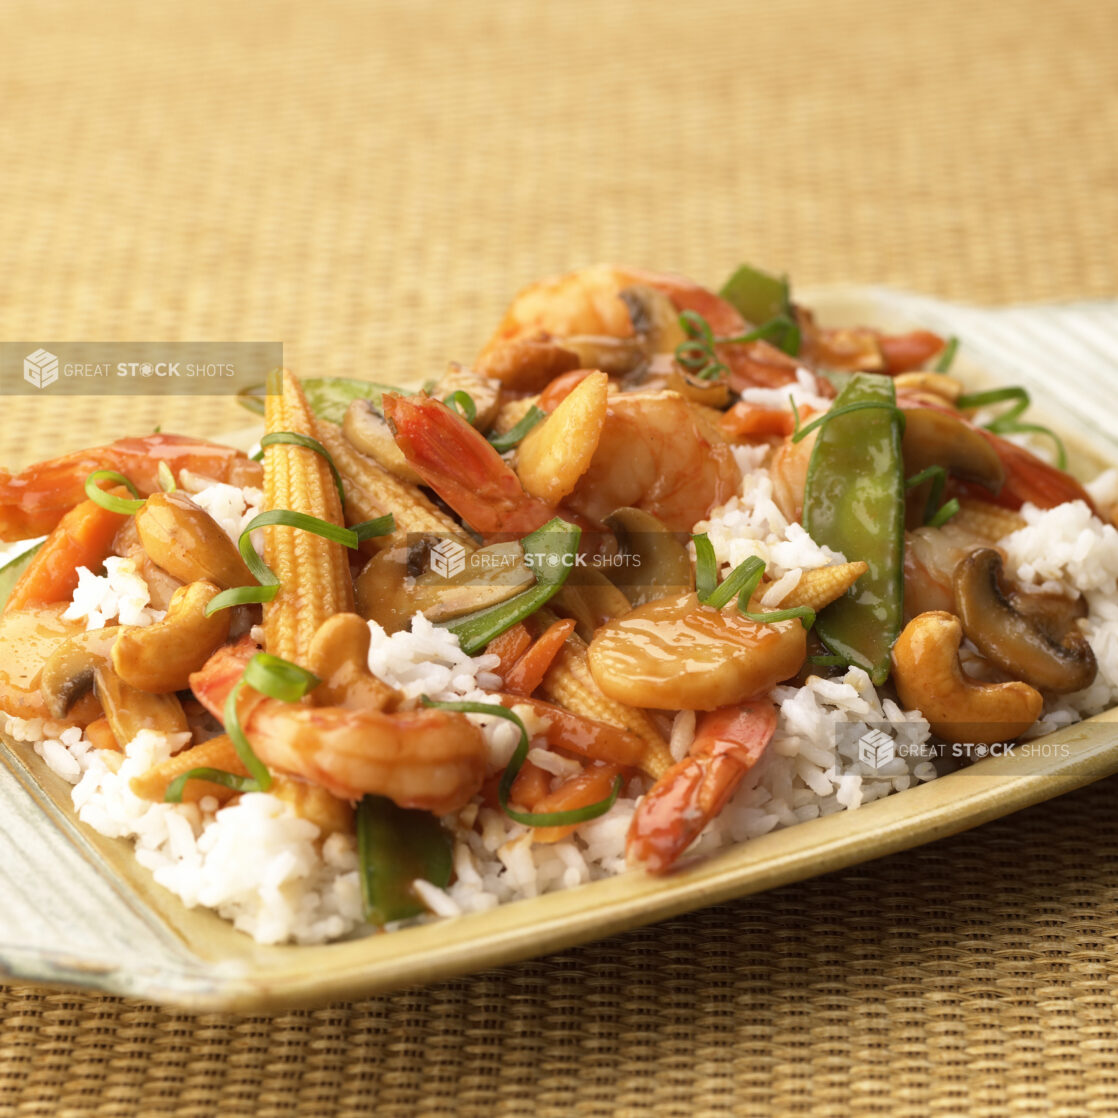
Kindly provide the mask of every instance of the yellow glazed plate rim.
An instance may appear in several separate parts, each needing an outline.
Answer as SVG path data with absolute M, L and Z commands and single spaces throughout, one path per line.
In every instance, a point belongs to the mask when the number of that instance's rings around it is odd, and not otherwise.
M 562 949 L 675 915 L 839 869 L 954 834 L 1118 772 L 1118 708 L 1039 740 L 1068 746 L 1067 751 L 1037 749 L 1027 758 L 994 758 L 870 804 L 769 833 L 658 878 L 638 871 L 474 914 L 326 945 L 260 946 L 214 914 L 182 905 L 135 862 L 130 842 L 102 837 L 75 821 L 66 786 L 27 748 L 0 743 L 0 887 L 10 901 L 0 914 L 0 967 L 12 979 L 97 989 L 197 1011 L 261 1012 L 343 1000 L 414 984 L 428 983 Z M 969 364 L 997 383 L 1026 383 L 1045 421 L 1072 436 L 1074 457 L 1087 464 L 1118 464 L 1118 451 L 1097 418 L 1118 415 L 1118 302 L 992 310 L 954 306 L 924 297 L 874 288 L 843 288 L 804 294 L 824 323 L 866 322 L 894 327 L 912 324 L 959 335 Z M 1044 369 L 1060 360 L 1062 373 L 1057 400 L 1044 380 Z

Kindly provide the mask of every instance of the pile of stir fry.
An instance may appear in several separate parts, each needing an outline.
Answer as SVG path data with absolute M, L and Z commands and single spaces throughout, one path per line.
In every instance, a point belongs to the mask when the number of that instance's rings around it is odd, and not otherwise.
M 419 877 L 445 887 L 453 871 L 446 819 L 481 798 L 550 843 L 610 810 L 625 783 L 641 777 L 645 790 L 628 833 L 628 859 L 656 873 L 672 868 L 762 755 L 776 728 L 775 685 L 859 666 L 946 739 L 1009 741 L 1030 729 L 1048 697 L 1085 688 L 1097 670 L 1074 597 L 1019 592 L 1006 578 L 995 542 L 1022 524 L 1018 508 L 1091 500 L 1076 479 L 1006 436 L 1044 431 L 1019 419 L 1028 401 L 1021 389 L 969 395 L 949 371 L 955 346 L 932 333 L 820 328 L 783 281 L 744 266 L 716 294 L 681 277 L 601 266 L 530 286 L 518 296 L 470 369 L 456 365 L 418 392 L 337 377 L 304 380 L 284 370 L 245 402 L 266 415 L 258 460 L 226 447 L 175 434 L 136 436 L 0 476 L 0 539 L 46 538 L 0 573 L 0 711 L 80 727 L 96 747 L 120 751 L 142 730 L 186 735 L 184 748 L 131 783 L 148 800 L 228 802 L 249 791 L 271 791 L 328 834 L 356 833 L 369 920 L 384 924 L 423 911 L 409 884 Z M 791 581 L 775 607 L 762 604 L 774 582 L 759 557 L 725 568 L 698 524 L 741 490 L 744 462 L 766 460 L 781 510 L 839 558 Z M 482 702 L 408 701 L 369 669 L 370 621 L 393 634 L 420 615 L 455 634 L 465 652 L 494 654 L 500 685 Z M 83 569 L 98 573 L 113 556 L 130 560 L 162 615 L 152 623 L 88 629 L 64 616 Z M 234 540 L 187 494 L 186 477 L 263 488 L 263 508 Z M 512 759 L 496 768 L 473 713 L 505 718 L 520 734 Z M 678 711 L 697 711 L 695 736 L 686 758 L 674 761 L 666 740 Z M 527 761 L 532 734 L 579 767 L 560 777 Z M 959 655 L 964 638 L 983 671 L 963 672 Z M 757 388 L 774 391 L 770 404 L 747 399 Z M 817 402 L 797 407 L 794 386 Z

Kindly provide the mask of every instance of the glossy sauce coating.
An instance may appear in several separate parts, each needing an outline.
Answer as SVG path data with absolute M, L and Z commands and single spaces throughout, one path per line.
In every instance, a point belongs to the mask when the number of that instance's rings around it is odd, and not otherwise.
M 589 666 L 597 684 L 609 697 L 631 705 L 671 710 L 709 710 L 743 702 L 767 692 L 776 684 L 796 674 L 806 655 L 806 635 L 798 619 L 769 625 L 750 621 L 739 613 L 734 603 L 720 611 L 700 604 L 695 593 L 655 600 L 600 628 L 589 647 Z

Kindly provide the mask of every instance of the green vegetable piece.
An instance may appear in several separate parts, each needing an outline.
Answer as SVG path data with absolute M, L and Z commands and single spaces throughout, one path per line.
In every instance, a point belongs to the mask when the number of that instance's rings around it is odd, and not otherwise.
M 819 613 L 815 630 L 830 651 L 867 670 L 876 686 L 883 683 L 889 675 L 891 650 L 902 624 L 905 488 L 901 447 L 903 416 L 895 406 L 895 391 L 891 377 L 862 373 L 854 375 L 835 401 L 832 411 L 854 404 L 871 405 L 837 416 L 820 428 L 808 468 L 803 513 L 804 527 L 816 541 L 843 553 L 850 560 L 863 559 L 870 567 L 849 592 Z
M 732 305 L 748 323 L 764 323 L 778 317 L 792 317 L 789 283 L 786 277 L 777 278 L 748 265 L 741 265 L 726 282 L 719 293 L 721 297 Z
M 452 870 L 452 850 L 450 838 L 435 816 L 422 810 L 401 808 L 386 797 L 365 795 L 358 806 L 356 821 L 360 876 L 366 919 L 377 926 L 423 914 L 427 909 L 412 889 L 412 883 L 420 878 L 443 889 L 449 884 Z
M 536 574 L 536 584 L 504 602 L 456 620 L 444 626 L 459 637 L 461 648 L 470 655 L 476 654 L 491 640 L 540 608 L 558 592 L 575 564 L 581 529 L 559 518 L 555 518 L 521 540 L 524 555 Z
M 533 428 L 546 418 L 547 414 L 536 405 L 532 405 L 521 419 L 511 428 L 503 434 L 489 436 L 487 441 L 500 453 L 510 450 L 519 444 Z
M 34 556 L 42 545 L 42 541 L 7 562 L 0 569 L 0 609 L 6 603 L 16 583 L 28 566 Z
M 398 386 L 344 377 L 305 378 L 301 382 L 309 405 L 317 417 L 339 424 L 343 421 L 346 409 L 354 399 L 368 398 L 379 408 L 382 395 L 386 390 L 408 396 L 411 392 Z M 249 386 L 238 395 L 237 400 L 242 406 L 258 415 L 264 415 L 264 384 Z

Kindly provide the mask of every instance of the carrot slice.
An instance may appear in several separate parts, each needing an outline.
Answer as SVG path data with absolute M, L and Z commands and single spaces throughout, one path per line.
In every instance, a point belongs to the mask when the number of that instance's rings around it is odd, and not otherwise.
M 44 542 L 14 587 L 4 608 L 4 612 L 66 600 L 71 596 L 78 583 L 77 569 L 81 565 L 95 571 L 109 554 L 114 536 L 127 517 L 123 514 L 109 511 L 88 498 L 66 513 Z M 118 487 L 115 494 L 128 496 L 123 488 Z
M 528 649 L 532 642 L 531 635 L 523 622 L 519 622 L 489 642 L 484 653 L 497 655 L 500 660 L 494 671 L 504 679 L 517 661 Z
M 514 694 L 529 695 L 538 688 L 556 656 L 575 628 L 575 622 L 572 618 L 553 622 L 528 650 L 524 652 L 504 676 L 506 690 Z
M 535 811 L 535 805 L 544 799 L 550 792 L 551 774 L 530 761 L 525 761 L 512 784 L 509 795 L 509 802 L 530 811 Z
M 622 767 L 615 764 L 593 764 L 562 782 L 556 789 L 538 800 L 531 810 L 537 813 L 559 812 L 585 807 L 605 799 L 611 794 L 616 778 L 624 773 Z M 559 826 L 533 828 L 532 837 L 535 842 L 552 843 L 565 838 L 575 830 L 578 823 Z

